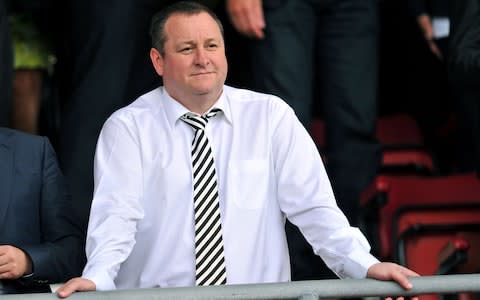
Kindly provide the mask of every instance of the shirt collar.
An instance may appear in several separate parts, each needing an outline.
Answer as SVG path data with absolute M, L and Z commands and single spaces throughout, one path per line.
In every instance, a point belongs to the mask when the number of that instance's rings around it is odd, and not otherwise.
M 171 97 L 165 89 L 166 88 L 162 88 L 163 104 L 166 113 L 166 117 L 169 123 L 172 128 L 176 125 L 176 123 L 182 115 L 190 111 L 177 101 Z M 229 103 L 226 99 L 225 91 L 224 89 L 216 103 L 211 108 L 217 108 L 223 111 L 223 115 L 227 121 L 231 124 L 232 120 L 231 112 Z

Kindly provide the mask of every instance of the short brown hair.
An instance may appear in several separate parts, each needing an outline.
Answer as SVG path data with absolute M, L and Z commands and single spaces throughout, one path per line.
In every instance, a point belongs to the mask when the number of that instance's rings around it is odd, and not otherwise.
M 189 1 L 180 1 L 172 4 L 166 7 L 155 14 L 151 19 L 150 32 L 152 47 L 158 50 L 161 55 L 164 56 L 164 45 L 167 38 L 164 31 L 165 24 L 169 17 L 175 14 L 192 15 L 196 15 L 205 12 L 209 14 L 217 23 L 221 32 L 223 38 L 224 36 L 224 31 L 223 26 L 220 20 L 213 11 L 206 6 L 197 2 Z

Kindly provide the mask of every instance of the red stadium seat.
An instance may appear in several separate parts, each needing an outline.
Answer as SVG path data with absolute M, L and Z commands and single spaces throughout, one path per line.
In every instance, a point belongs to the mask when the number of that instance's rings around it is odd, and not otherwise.
M 433 174 L 435 171 L 435 165 L 432 157 L 425 147 L 423 136 L 415 120 L 407 114 L 393 114 L 395 115 L 383 116 L 378 119 L 376 133 L 376 137 L 382 147 L 382 173 L 409 174 L 413 173 L 418 174 Z M 312 121 L 311 133 L 312 137 L 316 144 L 321 148 L 325 147 L 325 125 L 322 119 L 316 119 Z
M 475 273 L 480 271 L 480 259 L 478 255 L 480 251 L 480 180 L 474 173 L 437 177 L 379 175 L 374 182 L 362 195 L 361 200 L 362 210 L 364 214 L 364 229 L 367 236 L 372 243 L 373 251 L 381 260 L 393 260 L 414 270 L 422 275 L 433 275 L 441 273 Z M 450 246 L 450 253 L 446 250 L 446 246 Z M 432 299 L 423 295 L 422 299 Z

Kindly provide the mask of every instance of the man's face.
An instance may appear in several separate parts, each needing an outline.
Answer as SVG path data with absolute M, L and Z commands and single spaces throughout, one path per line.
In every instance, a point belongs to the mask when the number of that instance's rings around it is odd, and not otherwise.
M 164 47 L 164 56 L 160 58 L 161 62 L 161 67 L 157 68 L 157 72 L 163 77 L 164 86 L 172 97 L 181 102 L 185 99 L 198 99 L 199 96 L 205 96 L 205 99 L 217 98 L 221 93 L 226 77 L 228 68 L 225 54 L 224 41 L 219 27 L 215 20 L 207 13 L 202 13 L 195 15 L 190 15 L 174 14 L 167 21 L 165 25 L 165 31 L 166 41 Z

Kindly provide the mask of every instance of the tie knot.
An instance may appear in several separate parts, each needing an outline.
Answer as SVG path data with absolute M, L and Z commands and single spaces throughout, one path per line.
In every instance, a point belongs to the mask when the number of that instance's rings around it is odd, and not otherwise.
M 218 114 L 221 110 L 217 108 L 215 108 L 203 115 L 202 116 L 195 113 L 189 112 L 181 116 L 181 120 L 185 122 L 197 130 L 201 129 L 204 130 L 209 118 L 211 118 Z

